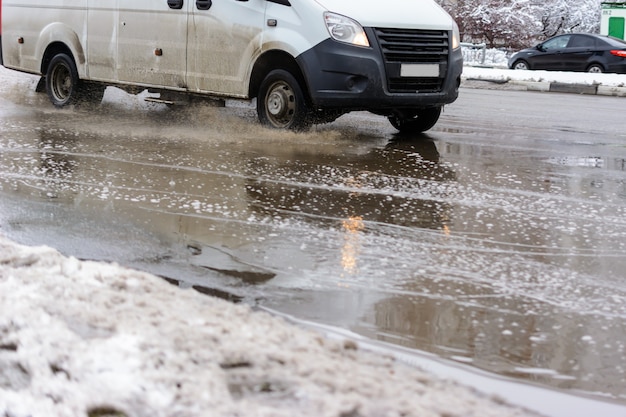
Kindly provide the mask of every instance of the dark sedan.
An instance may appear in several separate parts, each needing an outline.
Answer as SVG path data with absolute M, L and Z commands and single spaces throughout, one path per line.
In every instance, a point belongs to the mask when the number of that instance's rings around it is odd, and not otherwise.
M 509 60 L 508 64 L 510 69 L 532 70 L 576 71 L 598 73 L 606 72 L 615 73 L 626 73 L 626 41 L 604 35 L 575 33 L 559 35 L 549 39 L 542 43 L 532 48 L 525 49 L 514 54 Z

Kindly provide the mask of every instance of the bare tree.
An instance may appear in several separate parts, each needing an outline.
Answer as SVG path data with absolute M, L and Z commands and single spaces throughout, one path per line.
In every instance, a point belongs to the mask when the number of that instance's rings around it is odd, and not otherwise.
M 438 0 L 441 5 L 454 17 L 458 24 L 464 41 L 479 42 L 485 42 L 490 47 L 496 47 L 517 49 L 561 33 L 578 32 L 598 32 L 600 23 L 601 0 Z
M 582 32 L 595 33 L 599 32 L 601 12 L 601 0 L 552 0 L 552 1 L 544 3 L 544 7 L 538 8 L 538 21 L 540 22 L 541 28 L 536 37 L 544 39 L 563 33 Z

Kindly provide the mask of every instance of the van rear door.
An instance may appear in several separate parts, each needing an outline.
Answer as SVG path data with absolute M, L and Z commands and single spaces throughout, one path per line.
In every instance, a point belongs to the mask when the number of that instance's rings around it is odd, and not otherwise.
M 186 85 L 187 18 L 187 11 L 183 0 L 118 0 L 119 19 L 117 28 L 117 71 L 119 80 L 131 84 L 164 86 L 185 89 Z
M 265 11 L 267 0 L 189 0 L 190 14 L 188 55 L 187 60 L 189 90 L 199 92 L 208 92 L 243 97 L 247 97 L 248 79 L 253 59 L 260 54 L 263 31 L 265 27 Z

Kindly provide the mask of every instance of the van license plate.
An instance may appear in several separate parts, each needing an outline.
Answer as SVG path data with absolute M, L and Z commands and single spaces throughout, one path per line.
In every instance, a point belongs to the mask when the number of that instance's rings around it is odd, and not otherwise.
M 439 64 L 401 64 L 401 69 L 400 73 L 401 77 L 439 77 Z

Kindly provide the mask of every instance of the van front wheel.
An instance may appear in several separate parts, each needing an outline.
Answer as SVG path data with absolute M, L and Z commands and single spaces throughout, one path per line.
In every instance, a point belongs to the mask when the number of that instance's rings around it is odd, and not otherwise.
M 441 107 L 433 107 L 424 109 L 409 111 L 403 111 L 397 112 L 388 118 L 391 124 L 399 131 L 403 133 L 420 133 L 429 130 L 435 125 L 439 118 L 441 113 Z
M 79 79 L 76 67 L 72 58 L 65 54 L 61 53 L 53 57 L 48 67 L 46 75 L 46 91 L 53 105 L 60 108 L 70 104 L 74 104 L 77 100 Z
M 257 114 L 262 124 L 274 128 L 297 130 L 305 130 L 310 124 L 310 110 L 300 84 L 292 74 L 284 70 L 272 70 L 265 78 L 261 84 L 257 100 Z

